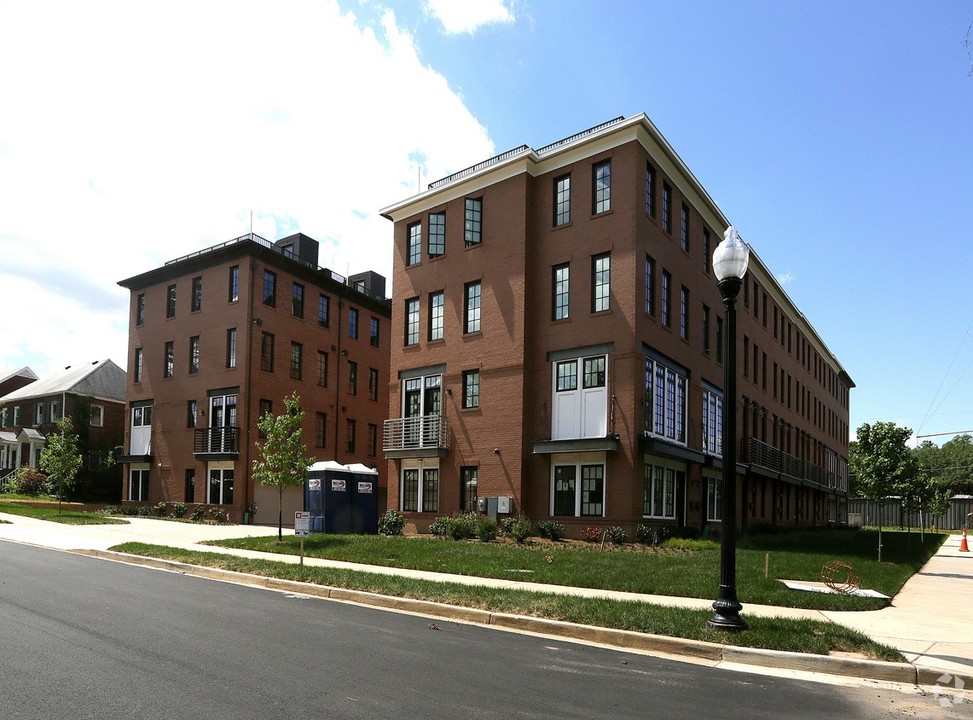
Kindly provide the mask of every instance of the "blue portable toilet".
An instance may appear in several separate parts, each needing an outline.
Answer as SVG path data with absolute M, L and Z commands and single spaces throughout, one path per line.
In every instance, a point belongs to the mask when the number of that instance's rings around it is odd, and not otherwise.
M 309 468 L 305 485 L 305 510 L 311 513 L 310 532 L 340 534 L 377 534 L 378 509 L 377 504 L 377 471 L 360 464 L 345 466 L 333 461 L 317 462 Z

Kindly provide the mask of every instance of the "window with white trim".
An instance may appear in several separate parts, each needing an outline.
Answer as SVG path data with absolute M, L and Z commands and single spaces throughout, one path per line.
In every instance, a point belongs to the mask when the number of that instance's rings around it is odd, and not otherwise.
M 551 436 L 553 440 L 566 439 L 606 437 L 608 429 L 607 355 L 573 358 L 554 362 L 553 367 L 552 431 Z
M 134 467 L 130 470 L 128 499 L 131 501 L 147 501 L 149 498 L 149 477 L 150 471 L 147 465 L 142 467 Z
M 672 466 L 646 462 L 643 466 L 643 516 L 648 517 L 667 519 L 676 519 L 676 500 L 677 488 L 683 485 L 685 481 L 685 472 Z
M 211 504 L 229 505 L 233 504 L 234 478 L 234 469 L 231 464 L 217 463 L 211 463 L 209 469 L 209 477 L 207 497 L 207 502 Z
M 605 505 L 605 460 L 603 453 L 576 455 L 552 455 L 551 496 L 551 515 L 556 516 L 583 517 L 603 517 Z
M 438 466 L 427 467 L 422 465 L 408 465 L 403 467 L 401 481 L 400 503 L 402 512 L 439 512 L 439 495 L 440 475 Z
M 721 393 L 705 385 L 703 389 L 702 424 L 702 448 L 704 453 L 721 457 L 722 453 L 723 413 L 723 398 Z
M 682 444 L 686 442 L 685 430 L 687 377 L 682 370 L 665 364 L 653 358 L 646 357 L 645 373 L 644 429 L 646 433 Z
M 707 480 L 706 519 L 710 522 L 720 522 L 722 519 L 722 479 L 708 476 Z

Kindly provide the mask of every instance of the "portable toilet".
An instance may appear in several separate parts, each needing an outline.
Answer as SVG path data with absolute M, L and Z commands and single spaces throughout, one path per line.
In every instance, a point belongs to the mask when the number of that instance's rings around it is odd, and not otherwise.
M 310 532 L 336 534 L 377 534 L 378 511 L 377 502 L 377 471 L 360 464 L 345 466 L 333 461 L 317 462 L 309 468 L 305 485 L 305 510 L 311 513 Z

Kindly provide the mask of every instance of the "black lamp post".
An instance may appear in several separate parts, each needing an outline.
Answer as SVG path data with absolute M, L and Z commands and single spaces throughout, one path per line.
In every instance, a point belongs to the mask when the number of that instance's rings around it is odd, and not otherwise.
M 734 631 L 747 629 L 747 623 L 738 615 L 743 605 L 737 600 L 735 554 L 736 546 L 736 408 L 737 397 L 736 382 L 736 326 L 735 303 L 749 263 L 749 249 L 731 225 L 724 234 L 724 238 L 713 254 L 713 266 L 725 308 L 724 396 L 723 401 L 722 451 L 721 536 L 721 571 L 719 593 L 712 606 L 716 614 L 706 622 L 710 628 Z

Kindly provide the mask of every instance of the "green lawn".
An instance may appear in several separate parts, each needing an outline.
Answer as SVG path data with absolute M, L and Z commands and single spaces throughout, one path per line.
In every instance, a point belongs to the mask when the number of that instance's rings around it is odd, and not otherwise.
M 883 660 L 902 662 L 904 658 L 897 650 L 874 642 L 859 632 L 828 622 L 774 618 L 746 617 L 750 629 L 741 633 L 728 633 L 707 628 L 706 621 L 712 614 L 711 610 L 699 611 L 639 603 L 467 586 L 330 568 L 305 567 L 268 560 L 255 560 L 214 553 L 204 553 L 138 543 L 127 543 L 111 548 L 116 551 L 278 578 L 297 580 L 394 596 L 430 600 L 457 606 L 478 608 L 491 611 L 546 618 L 673 637 L 686 638 L 740 646 L 827 655 L 831 652 L 848 652 Z M 595 555 L 585 552 L 577 555 L 590 559 Z M 605 553 L 617 559 L 624 553 Z M 443 550 L 444 541 L 436 541 Z M 402 540 L 412 544 L 418 540 Z
M 70 509 L 70 505 L 66 504 L 60 511 L 57 507 L 51 507 L 28 502 L 12 502 L 5 500 L 0 500 L 0 512 L 30 517 L 43 520 L 68 524 L 127 524 L 127 521 L 102 515 L 97 513 L 85 512 Z
M 672 543 L 653 550 L 600 550 L 598 545 L 536 542 L 522 545 L 401 537 L 314 535 L 305 540 L 305 555 L 359 563 L 552 584 L 699 598 L 715 598 L 719 582 L 720 552 L 717 543 L 705 542 Z M 935 552 L 946 536 L 927 534 L 923 544 L 916 533 L 883 532 L 883 563 L 877 563 L 877 533 L 870 531 L 832 531 L 750 536 L 739 541 L 737 555 L 737 589 L 740 602 L 830 610 L 872 610 L 885 606 L 884 600 L 788 590 L 777 578 L 818 581 L 824 565 L 836 559 L 852 566 L 863 586 L 893 597 L 909 577 Z M 298 554 L 299 540 L 289 535 L 280 545 L 275 536 L 218 541 L 217 545 L 278 553 Z M 765 566 L 769 561 L 769 573 L 765 578 Z

